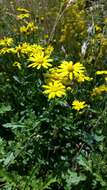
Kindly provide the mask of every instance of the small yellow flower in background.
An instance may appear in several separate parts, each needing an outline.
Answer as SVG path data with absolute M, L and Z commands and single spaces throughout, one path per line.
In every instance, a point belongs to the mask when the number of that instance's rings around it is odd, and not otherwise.
M 48 98 L 51 99 L 57 97 L 63 97 L 61 96 L 66 95 L 66 93 L 65 86 L 61 83 L 58 81 L 53 81 L 55 82 L 51 82 L 47 85 L 43 85 L 44 90 L 45 89 L 43 93 L 46 94 L 48 94 Z
M 97 32 L 101 32 L 101 30 L 102 30 L 100 26 L 96 25 L 95 26 L 95 31 Z
M 94 88 L 92 94 L 92 96 L 97 95 L 101 95 L 99 94 L 106 93 L 107 91 L 107 85 L 103 84 L 104 85 L 101 85 L 97 87 Z
M 43 51 L 41 54 L 41 52 L 37 54 L 34 54 L 34 56 L 30 56 L 29 59 L 29 61 L 34 62 L 30 64 L 29 63 L 28 67 L 36 68 L 35 67 L 38 69 L 40 69 L 42 67 L 48 69 L 46 68 L 53 66 L 49 63 L 53 61 L 48 55 L 46 56 L 45 56 Z
M 79 110 L 83 109 L 87 107 L 87 103 L 86 105 L 85 101 L 82 101 L 74 100 L 72 104 L 73 107 L 72 108 L 78 111 L 81 111 Z
M 45 39 L 48 39 L 49 37 L 48 33 L 47 35 L 46 33 L 44 36 Z
M 19 14 L 17 17 L 17 19 L 21 20 L 22 19 L 29 18 L 30 16 L 30 14 L 29 13 L 25 13 L 23 14 Z
M 21 26 L 19 30 L 20 30 L 20 33 L 26 33 L 27 31 L 27 27 L 25 26 Z
M 102 70 L 104 71 L 97 71 L 96 74 L 99 75 L 103 75 L 103 74 L 107 75 L 107 70 Z
M 45 54 L 47 55 L 51 55 L 54 49 L 50 44 L 45 50 Z
M 0 45 L 3 46 L 9 46 L 13 45 L 13 38 L 5 37 L 2 39 L 0 39 Z
M 29 35 L 30 33 L 34 32 L 38 29 L 38 25 L 37 27 L 33 22 L 31 22 L 26 25 L 28 26 L 21 26 L 19 29 L 20 33 L 25 33 Z
M 67 87 L 66 89 L 67 91 L 71 91 L 73 89 L 71 87 Z
M 21 70 L 21 63 L 17 62 L 15 62 L 14 61 L 13 66 L 19 68 L 17 69 Z
M 27 26 L 27 29 L 31 31 L 34 31 L 38 29 L 38 26 L 35 25 L 34 22 L 29 22 Z
M 16 10 L 20 12 L 24 12 L 28 13 L 29 11 L 27 9 L 20 7 L 19 6 Z

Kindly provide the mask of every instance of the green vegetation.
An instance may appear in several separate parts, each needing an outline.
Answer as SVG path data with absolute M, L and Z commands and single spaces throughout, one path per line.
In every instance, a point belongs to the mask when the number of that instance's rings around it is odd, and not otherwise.
M 95 190 L 107 190 L 107 96 L 107 2 L 103 0 L 96 1 L 78 0 L 73 1 L 67 0 L 35 0 L 13 1 L 5 0 L 0 2 L 0 13 L 1 11 L 0 22 L 0 186 L 1 190 Z

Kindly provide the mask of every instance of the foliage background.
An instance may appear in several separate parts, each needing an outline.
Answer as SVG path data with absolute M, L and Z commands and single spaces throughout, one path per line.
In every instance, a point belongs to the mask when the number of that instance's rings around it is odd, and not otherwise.
M 21 70 L 12 66 L 11 62 L 15 61 L 12 55 L 0 55 L 0 144 L 0 188 L 3 190 L 45 190 L 49 189 L 54 190 L 87 190 L 107 190 L 107 128 L 107 96 L 105 92 L 92 98 L 90 93 L 95 87 L 106 83 L 104 76 L 98 76 L 94 73 L 98 70 L 107 70 L 107 8 L 107 2 L 103 0 L 95 1 L 78 0 L 67 7 L 67 1 L 57 0 L 35 0 L 15 1 L 4 0 L 0 5 L 1 13 L 0 20 L 0 37 L 8 36 L 14 38 L 15 46 L 23 42 L 36 43 L 45 47 L 50 44 L 54 46 L 54 51 L 52 55 L 55 65 L 58 65 L 60 61 L 66 59 L 68 60 L 79 61 L 85 65 L 88 73 L 94 80 L 80 84 L 76 84 L 67 99 L 67 104 L 65 104 L 65 99 L 57 99 L 49 101 L 42 91 L 41 86 L 44 82 L 42 73 L 26 67 L 26 61 L 22 56 L 20 61 L 25 65 Z M 29 10 L 31 14 L 30 21 L 35 22 L 38 26 L 38 31 L 32 34 L 27 36 L 19 33 L 18 30 L 21 24 L 17 19 L 17 7 L 23 7 Z M 89 106 L 85 111 L 78 112 L 72 109 L 71 102 L 75 99 L 73 98 L 86 100 Z M 89 43 L 84 56 L 81 52 L 81 48 L 84 42 Z M 91 36 L 87 31 L 89 26 L 93 26 L 93 33 Z M 100 26 L 98 30 L 94 27 Z

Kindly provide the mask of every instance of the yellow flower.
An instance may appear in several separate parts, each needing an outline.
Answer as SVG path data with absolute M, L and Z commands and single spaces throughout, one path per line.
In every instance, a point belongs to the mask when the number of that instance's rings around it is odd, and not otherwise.
M 26 43 L 22 43 L 21 47 L 20 45 L 19 48 L 22 54 L 29 54 L 32 50 L 32 45 L 29 45 L 31 44 L 24 42 Z M 18 50 L 18 49 L 17 48 L 17 50 Z
M 29 18 L 30 16 L 30 14 L 29 13 L 25 13 L 23 14 L 19 14 L 17 17 L 17 19 L 21 20 L 22 19 Z
M 46 33 L 44 36 L 45 39 L 48 39 L 49 37 L 48 33 L 47 35 Z
M 90 80 L 90 79 L 89 77 L 85 75 L 85 67 L 83 66 L 84 65 L 78 62 L 74 64 L 73 63 L 72 61 L 63 61 L 63 62 L 59 67 L 59 73 L 61 73 L 61 76 L 64 77 L 69 77 L 67 78 L 71 80 L 75 79 L 79 82 L 82 82 L 86 80 Z
M 37 30 L 38 29 L 38 25 L 37 27 L 33 22 L 31 22 L 26 25 L 28 26 L 21 26 L 19 29 L 20 33 L 25 33 L 29 35 L 31 33 Z
M 48 69 L 46 68 L 53 66 L 49 63 L 52 62 L 52 59 L 49 58 L 49 56 L 44 56 L 44 52 L 36 54 L 34 56 L 32 55 L 29 59 L 29 61 L 34 62 L 31 64 L 27 66 L 30 67 L 34 68 L 37 67 L 35 68 L 40 69 L 42 67 Z
M 51 55 L 52 51 L 53 53 L 54 48 L 50 45 L 45 49 L 45 54 L 47 55 Z
M 45 88 L 44 93 L 44 94 L 48 94 L 48 98 L 51 99 L 57 97 L 63 97 L 61 96 L 66 95 L 65 87 L 66 86 L 62 85 L 63 84 L 57 81 L 53 81 L 55 82 L 51 82 L 47 85 L 43 85 L 43 88 Z
M 73 105 L 73 109 L 76 109 L 74 110 L 80 111 L 80 110 L 85 108 L 86 106 L 87 108 L 87 104 L 85 104 L 85 101 L 82 101 L 74 100 L 72 104 Z
M 39 28 L 32 22 L 29 22 L 27 26 L 27 29 L 31 31 L 34 31 Z
M 97 71 L 96 74 L 99 75 L 107 74 L 107 70 L 102 70 L 104 71 Z
M 40 45 L 27 43 L 26 42 L 21 44 L 20 44 L 14 48 L 15 53 L 17 53 L 18 57 L 21 55 L 28 55 L 30 57 L 34 57 L 34 54 L 36 56 L 38 54 L 42 54 L 44 52 L 44 48 Z
M 92 97 L 93 96 L 98 94 L 99 95 L 102 93 L 107 92 L 107 85 L 103 85 L 105 84 L 101 85 L 97 87 L 94 88 L 92 93 Z
M 100 26 L 96 25 L 95 26 L 95 31 L 97 32 L 101 32 L 101 30 L 102 30 Z
M 17 62 L 14 62 L 13 65 L 15 67 L 19 67 L 17 68 L 21 70 L 21 63 Z
M 3 46 L 11 46 L 13 43 L 13 39 L 8 37 L 4 37 L 4 39 L 0 39 L 0 45 Z
M 27 31 L 27 27 L 25 26 L 21 26 L 19 30 L 20 30 L 21 33 L 26 33 Z
M 69 61 L 63 61 L 61 65 L 59 67 L 59 74 L 60 72 L 62 77 L 68 77 L 71 81 L 73 78 L 73 62 L 71 61 L 67 62 Z
M 21 12 L 25 12 L 28 13 L 29 11 L 27 9 L 20 7 L 19 6 L 16 10 Z

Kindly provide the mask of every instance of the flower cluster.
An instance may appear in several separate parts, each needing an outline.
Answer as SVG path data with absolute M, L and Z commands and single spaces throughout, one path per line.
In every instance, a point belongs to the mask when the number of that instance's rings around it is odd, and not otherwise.
M 22 20 L 30 17 L 30 15 L 29 10 L 19 7 L 16 9 L 18 12 L 17 19 L 20 20 Z
M 21 26 L 19 30 L 20 30 L 20 33 L 26 33 L 28 35 L 34 32 L 38 29 L 38 26 L 34 25 L 36 24 L 32 22 L 30 22 L 25 26 L 26 25 Z
M 53 93 L 53 89 L 54 87 L 56 92 L 58 90 L 58 94 L 59 92 L 59 88 L 57 88 L 57 84 L 58 86 L 62 86 L 63 84 L 64 89 L 64 93 L 60 93 L 60 94 L 60 98 L 61 96 L 66 95 L 65 90 L 67 91 L 69 87 L 71 89 L 74 83 L 79 82 L 89 81 L 93 79 L 89 77 L 88 77 L 86 73 L 86 70 L 82 63 L 79 62 L 75 63 L 71 62 L 73 61 L 64 61 L 57 67 L 56 67 L 49 69 L 49 71 L 45 74 L 45 78 L 47 85 L 43 86 L 45 88 L 50 88 L 47 92 L 47 90 L 44 90 L 44 93 L 47 94 L 48 94 L 49 99 L 57 97 L 59 97 L 56 93 L 54 93 L 54 96 L 50 96 L 50 94 Z M 51 83 L 51 86 L 52 88 L 49 87 Z M 52 93 L 51 90 L 52 89 Z
M 47 70 L 47 68 L 53 66 L 51 65 L 52 59 L 51 57 L 50 59 L 50 56 L 53 51 L 53 47 L 50 45 L 45 48 L 40 45 L 36 44 L 32 44 L 28 43 L 25 42 L 25 43 L 20 44 L 14 47 L 10 47 L 6 47 L 1 48 L 0 54 L 3 55 L 7 53 L 9 54 L 10 53 L 15 54 L 18 58 L 22 57 L 26 57 L 28 62 L 29 62 L 28 68 L 29 67 L 40 69 L 42 66 L 42 68 L 46 68 Z M 7 44 L 8 42 L 8 46 L 11 45 L 12 45 L 13 41 L 11 38 L 5 38 L 7 39 L 3 38 L 5 39 L 1 39 L 1 44 L 5 44 L 3 45 L 7 46 Z M 21 67 L 15 62 L 16 63 L 12 65 L 17 65 L 17 67 L 21 69 Z

